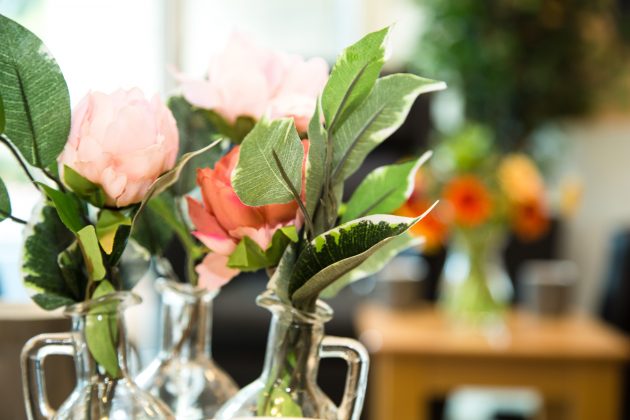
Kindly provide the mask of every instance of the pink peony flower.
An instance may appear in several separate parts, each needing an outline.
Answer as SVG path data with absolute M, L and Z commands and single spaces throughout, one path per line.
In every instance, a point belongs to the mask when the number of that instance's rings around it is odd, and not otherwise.
M 67 165 L 92 182 L 101 186 L 106 194 L 106 204 L 110 206 L 122 207 L 139 202 L 143 199 L 150 185 L 163 173 L 171 169 L 176 161 L 179 145 L 179 138 L 176 123 L 170 111 L 156 94 L 151 101 L 147 100 L 139 89 L 135 88 L 130 90 L 118 90 L 111 94 L 92 92 L 86 95 L 74 110 L 69 138 L 58 162 L 61 170 Z
M 239 116 L 247 116 L 258 120 L 264 115 L 272 118 L 293 117 L 299 132 L 306 132 L 309 120 L 315 109 L 316 101 L 328 79 L 328 64 L 321 58 L 312 58 L 306 61 L 300 56 L 273 51 L 261 48 L 250 39 L 240 34 L 233 34 L 223 51 L 211 59 L 206 79 L 198 80 L 181 77 L 183 94 L 186 100 L 197 107 L 214 110 L 230 123 L 234 123 Z
M 218 161 L 214 169 L 204 168 L 197 171 L 197 182 L 201 189 L 203 203 L 187 196 L 189 215 L 196 229 L 193 234 L 212 251 L 204 259 L 196 268 L 199 278 L 199 286 L 214 290 L 220 287 L 238 274 L 238 270 L 227 267 L 229 257 L 235 249 L 240 240 L 247 236 L 253 240 L 264 250 L 268 248 L 276 230 L 287 225 L 295 225 L 299 228 L 303 222 L 302 215 L 295 202 L 254 207 L 244 205 L 234 191 L 231 184 L 231 176 L 239 157 L 239 147 L 236 147 Z M 308 152 L 308 143 L 304 141 L 305 152 Z

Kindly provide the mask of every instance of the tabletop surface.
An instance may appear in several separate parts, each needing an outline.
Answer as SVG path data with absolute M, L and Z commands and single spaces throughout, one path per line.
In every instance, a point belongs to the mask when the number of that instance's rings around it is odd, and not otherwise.
M 561 318 L 544 318 L 519 310 L 513 310 L 507 313 L 504 324 L 484 331 L 455 325 L 436 307 L 426 307 L 402 310 L 395 310 L 375 304 L 364 304 L 358 310 L 356 321 L 360 337 L 371 353 L 469 357 L 483 357 L 567 359 L 623 361 L 630 359 L 630 342 L 627 337 L 589 316 L 575 313 Z

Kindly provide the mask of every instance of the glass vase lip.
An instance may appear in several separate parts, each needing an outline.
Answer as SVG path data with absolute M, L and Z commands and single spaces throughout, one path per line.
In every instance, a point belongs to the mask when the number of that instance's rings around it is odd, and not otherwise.
M 129 307 L 140 303 L 143 300 L 136 294 L 129 291 L 117 291 L 100 297 L 66 306 L 64 314 L 68 316 L 76 316 L 85 315 L 92 311 L 100 308 L 99 313 L 114 313 L 119 312 Z M 110 305 L 115 304 L 114 307 Z
M 256 298 L 257 305 L 266 308 L 274 313 L 283 314 L 290 314 L 293 320 L 295 320 L 301 323 L 316 324 L 324 323 L 332 319 L 333 313 L 333 309 L 325 302 L 319 299 L 317 301 L 315 311 L 311 312 L 301 310 L 296 308 L 289 303 L 282 300 L 273 290 L 266 290 Z
M 161 277 L 156 280 L 155 285 L 156 290 L 161 293 L 166 292 L 172 292 L 191 302 L 195 302 L 200 299 L 213 299 L 219 293 L 219 289 L 209 290 L 198 286 L 194 286 L 188 283 L 182 283 L 163 277 Z

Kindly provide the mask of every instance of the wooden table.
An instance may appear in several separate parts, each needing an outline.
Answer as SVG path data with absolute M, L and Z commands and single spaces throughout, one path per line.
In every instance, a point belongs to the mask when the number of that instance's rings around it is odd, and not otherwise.
M 372 362 L 369 397 L 370 411 L 374 420 L 423 420 L 428 418 L 430 401 L 444 396 L 455 388 L 463 385 L 525 387 L 535 388 L 543 396 L 547 419 L 596 420 L 619 420 L 621 386 L 623 366 L 630 356 L 630 347 L 627 338 L 592 318 L 578 314 L 556 319 L 544 319 L 518 310 L 508 314 L 503 332 L 489 335 L 473 330 L 454 327 L 437 308 L 422 308 L 396 311 L 369 303 L 359 308 L 356 320 L 361 339 L 370 351 Z

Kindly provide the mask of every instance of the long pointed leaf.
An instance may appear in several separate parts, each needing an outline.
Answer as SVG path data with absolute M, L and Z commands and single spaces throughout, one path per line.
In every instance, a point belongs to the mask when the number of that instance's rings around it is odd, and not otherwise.
M 22 26 L 0 14 L 0 90 L 3 96 L 6 125 L 4 131 L 23 156 L 32 165 L 44 169 L 54 162 L 63 149 L 70 129 L 70 100 L 67 86 L 59 67 L 41 40 Z

